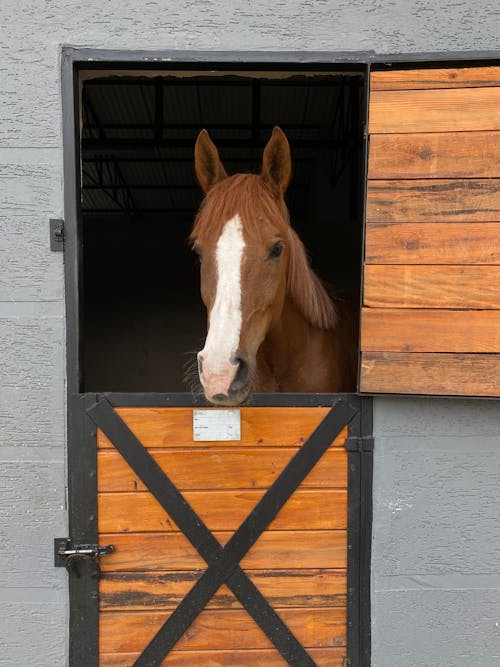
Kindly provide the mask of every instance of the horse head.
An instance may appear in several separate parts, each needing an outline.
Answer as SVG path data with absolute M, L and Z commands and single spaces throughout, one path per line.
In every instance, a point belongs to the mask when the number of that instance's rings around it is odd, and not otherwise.
M 197 215 L 191 238 L 193 248 L 200 258 L 200 276 L 201 294 L 208 314 L 208 332 L 203 349 L 198 354 L 199 377 L 206 397 L 210 402 L 220 405 L 238 405 L 247 398 L 253 388 L 261 347 L 270 331 L 278 330 L 287 295 L 291 294 L 297 307 L 310 322 L 322 328 L 329 328 L 335 318 L 333 305 L 310 269 L 303 246 L 290 225 L 284 194 L 291 177 L 291 157 L 288 141 L 281 129 L 275 127 L 263 153 L 261 173 L 227 176 L 216 147 L 205 130 L 200 131 L 195 148 L 195 169 L 198 180 L 206 196 Z
M 204 347 L 198 354 L 199 377 L 208 400 L 217 404 L 238 404 L 245 400 L 251 389 L 256 366 L 257 352 L 272 323 L 279 315 L 284 302 L 286 281 L 288 214 L 283 197 L 291 175 L 291 160 L 288 142 L 284 133 L 276 127 L 264 151 L 261 175 L 239 174 L 228 177 L 220 160 L 218 151 L 205 130 L 199 134 L 195 149 L 195 165 L 197 178 L 206 196 L 197 217 L 191 238 L 194 249 L 200 258 L 201 294 L 208 313 L 208 331 Z

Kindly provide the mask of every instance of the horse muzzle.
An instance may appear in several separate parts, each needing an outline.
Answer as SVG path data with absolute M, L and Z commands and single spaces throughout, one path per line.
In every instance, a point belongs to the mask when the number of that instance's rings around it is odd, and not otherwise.
M 244 360 L 238 357 L 235 364 L 231 363 L 224 371 L 212 372 L 207 362 L 200 353 L 198 356 L 199 377 L 204 390 L 205 396 L 208 401 L 216 405 L 224 405 L 233 406 L 238 405 L 246 400 L 250 392 L 252 381 L 252 374 L 249 364 Z

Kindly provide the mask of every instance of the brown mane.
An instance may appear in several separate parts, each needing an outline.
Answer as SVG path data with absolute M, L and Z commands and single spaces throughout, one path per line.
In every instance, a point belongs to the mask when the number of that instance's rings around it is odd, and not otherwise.
M 203 201 L 196 217 L 193 230 L 190 237 L 192 242 L 198 239 L 202 241 L 209 234 L 215 238 L 221 235 L 224 224 L 238 213 L 247 229 L 253 235 L 259 237 L 262 226 L 267 221 L 271 222 L 277 229 L 278 233 L 284 234 L 288 225 L 288 214 L 283 201 L 282 210 L 270 188 L 258 174 L 237 174 L 227 178 L 213 186 Z
M 320 280 L 311 268 L 309 263 L 304 245 L 290 225 L 288 231 L 290 256 L 287 285 L 288 291 L 302 315 L 313 326 L 320 329 L 333 330 L 337 323 L 337 314 L 335 306 Z
M 283 198 L 276 195 L 260 175 L 250 174 L 237 174 L 221 181 L 212 187 L 204 200 L 196 218 L 190 238 L 191 243 L 202 242 L 209 234 L 216 238 L 221 234 L 224 224 L 238 213 L 249 233 L 258 237 L 264 224 L 270 224 L 288 240 L 290 254 L 287 281 L 287 291 L 304 318 L 314 327 L 327 330 L 335 329 L 337 321 L 337 313 L 333 303 L 319 279 L 310 266 L 304 246 L 290 225 L 288 211 Z

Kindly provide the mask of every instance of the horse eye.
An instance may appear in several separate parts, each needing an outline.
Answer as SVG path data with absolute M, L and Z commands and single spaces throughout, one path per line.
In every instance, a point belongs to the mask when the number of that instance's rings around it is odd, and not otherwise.
M 268 256 L 270 258 L 276 258 L 280 256 L 282 252 L 283 248 L 283 244 L 282 241 L 279 241 L 274 244 L 273 245 L 270 250 Z

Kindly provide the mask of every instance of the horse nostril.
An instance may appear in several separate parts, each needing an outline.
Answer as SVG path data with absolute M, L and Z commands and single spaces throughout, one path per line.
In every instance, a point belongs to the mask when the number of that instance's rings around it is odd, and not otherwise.
M 249 367 L 247 363 L 242 359 L 238 358 L 239 365 L 235 377 L 232 382 L 229 388 L 229 395 L 237 393 L 243 389 L 247 384 L 249 377 Z
M 202 375 L 203 371 L 203 367 L 202 358 L 200 357 L 198 357 L 198 372 L 200 376 Z
M 220 393 L 213 395 L 211 398 L 212 401 L 217 402 L 221 402 L 227 400 L 228 396 L 227 395 L 222 393 Z

